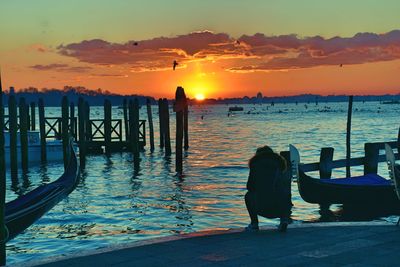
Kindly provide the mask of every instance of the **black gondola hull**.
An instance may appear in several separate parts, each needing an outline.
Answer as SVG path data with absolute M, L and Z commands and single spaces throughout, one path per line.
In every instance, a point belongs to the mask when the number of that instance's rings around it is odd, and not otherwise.
M 8 233 L 7 242 L 22 232 L 36 221 L 74 190 L 78 182 L 79 172 L 79 167 L 77 158 L 71 143 L 71 149 L 72 153 L 70 153 L 69 165 L 61 177 L 55 181 L 46 185 L 43 185 L 16 199 L 7 203 L 5 207 L 5 223 L 7 227 Z
M 360 185 L 340 184 L 328 183 L 322 182 L 320 179 L 312 178 L 300 170 L 298 184 L 299 192 L 304 201 L 316 204 L 342 204 L 346 206 L 363 206 L 367 208 L 378 208 L 398 211 L 400 207 L 400 202 L 396 195 L 394 185 Z

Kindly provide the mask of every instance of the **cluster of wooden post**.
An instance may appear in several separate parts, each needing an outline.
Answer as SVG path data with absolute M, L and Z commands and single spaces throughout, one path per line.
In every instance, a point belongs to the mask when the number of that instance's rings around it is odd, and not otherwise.
M 28 113 L 29 107 L 26 103 L 24 98 L 21 98 L 18 105 L 19 111 L 19 125 L 18 122 L 18 118 L 17 105 L 15 97 L 12 94 L 9 98 L 8 106 L 9 116 L 9 123 L 10 145 L 10 159 L 11 175 L 13 180 L 17 179 L 18 175 L 18 168 L 17 135 L 17 131 L 19 127 L 21 158 L 21 167 L 23 172 L 26 173 L 28 169 L 28 132 L 29 128 L 28 121 Z
M 8 104 L 9 116 L 10 142 L 10 161 L 12 177 L 18 178 L 18 166 L 17 135 L 18 129 L 20 130 L 21 158 L 21 164 L 23 172 L 27 171 L 28 165 L 28 130 L 35 130 L 36 126 L 36 105 L 34 102 L 29 105 L 26 104 L 24 98 L 20 98 L 18 106 L 14 95 L 10 95 Z M 134 156 L 135 162 L 139 162 L 139 154 L 141 147 L 139 144 L 139 104 L 137 99 L 131 100 L 129 102 L 125 99 L 123 104 L 124 114 L 126 140 L 129 148 L 132 152 Z M 88 145 L 92 137 L 92 130 L 90 118 L 90 105 L 80 97 L 78 104 L 78 126 L 79 132 L 78 136 L 80 151 L 81 164 L 84 166 L 85 157 L 88 151 Z M 69 140 L 69 131 L 74 132 L 74 122 L 75 108 L 74 103 L 69 103 L 66 95 L 62 100 L 61 114 L 62 113 L 60 132 L 63 143 L 65 166 L 68 158 L 66 150 Z M 165 154 L 170 157 L 171 153 L 169 106 L 167 98 L 159 101 L 160 126 L 160 146 L 165 148 Z M 106 100 L 104 104 L 104 129 L 105 149 L 107 154 L 112 153 L 112 129 L 111 125 L 112 117 L 112 108 L 110 100 Z M 41 161 L 47 161 L 46 144 L 46 124 L 45 109 L 43 100 L 39 98 L 38 105 L 39 122 L 41 153 Z M 150 150 L 154 152 L 154 132 L 150 99 L 146 102 L 150 134 Z M 178 118 L 179 124 L 184 126 L 184 131 L 185 149 L 188 148 L 187 106 L 185 104 L 183 114 L 183 124 Z
M 137 163 L 140 161 L 140 153 L 141 145 L 139 135 L 140 135 L 139 130 L 139 103 L 137 99 L 130 100 L 124 99 L 123 106 L 124 127 L 127 147 L 134 155 L 134 162 Z M 90 107 L 87 101 L 84 101 L 83 98 L 79 98 L 78 103 L 78 141 L 79 145 L 81 166 L 85 166 L 85 159 L 88 152 L 93 150 L 91 143 L 93 137 L 92 132 L 92 121 L 90 118 Z M 115 146 L 113 142 L 113 132 L 115 130 L 112 125 L 113 118 L 112 117 L 112 105 L 110 101 L 106 99 L 104 102 L 104 111 L 103 130 L 101 130 L 104 137 L 104 146 L 106 155 L 110 155 L 118 147 L 119 149 L 121 144 Z M 74 107 L 72 103 L 70 106 L 70 115 L 74 115 Z M 151 143 L 154 147 L 154 137 L 151 133 Z M 70 128 L 74 127 L 72 122 Z
M 173 108 L 176 115 L 176 141 L 175 154 L 176 160 L 175 164 L 177 173 L 182 174 L 183 170 L 182 166 L 183 156 L 183 147 L 186 151 L 189 147 L 188 120 L 188 104 L 186 96 L 183 87 L 178 87 L 176 91 L 175 98 L 175 102 Z M 159 118 L 160 140 L 160 147 L 164 148 L 165 156 L 169 157 L 171 153 L 170 122 L 169 105 L 167 98 L 161 99 L 158 100 Z M 152 135 L 152 128 L 150 132 L 150 137 L 151 147 L 155 147 L 152 140 L 154 138 Z M 151 110 L 148 103 L 148 114 L 151 114 Z M 152 127 L 152 120 L 150 124 L 150 115 L 149 120 L 150 127 Z
M 16 180 L 18 176 L 18 163 L 17 136 L 18 128 L 20 137 L 21 168 L 24 173 L 28 171 L 28 130 L 36 130 L 36 123 L 35 119 L 36 117 L 35 110 L 36 106 L 35 103 L 31 103 L 30 108 L 30 117 L 28 111 L 30 106 L 25 103 L 25 98 L 20 98 L 19 105 L 19 123 L 18 119 L 17 105 L 15 96 L 11 95 L 8 102 L 9 119 L 10 149 L 10 161 L 11 179 Z M 67 152 L 70 135 L 69 122 L 68 100 L 66 96 L 62 100 L 62 122 L 61 120 L 62 128 L 61 135 L 63 142 L 64 167 L 66 167 L 68 160 Z M 39 119 L 40 140 L 41 148 L 41 159 L 43 163 L 47 160 L 46 145 L 45 112 L 43 99 L 39 99 L 38 103 Z

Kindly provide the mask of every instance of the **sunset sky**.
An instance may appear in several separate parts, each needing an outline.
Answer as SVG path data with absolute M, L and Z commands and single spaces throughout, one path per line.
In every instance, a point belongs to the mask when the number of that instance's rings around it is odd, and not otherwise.
M 14 86 L 18 89 L 31 86 L 42 88 L 61 88 L 65 85 L 79 85 L 94 89 L 100 88 L 117 93 L 150 95 L 156 97 L 172 97 L 178 85 L 184 86 L 189 98 L 201 93 L 208 97 L 220 97 L 253 96 L 260 91 L 266 96 L 292 95 L 305 93 L 330 94 L 369 94 L 400 93 L 400 0 L 341 0 L 331 1 L 309 0 L 263 0 L 257 1 L 221 0 L 186 1 L 182 0 L 135 1 L 121 0 L 79 0 L 60 1 L 48 0 L 23 1 L 1 0 L 0 5 L 0 63 L 4 87 Z M 175 71 L 171 68 L 175 59 L 179 64 Z

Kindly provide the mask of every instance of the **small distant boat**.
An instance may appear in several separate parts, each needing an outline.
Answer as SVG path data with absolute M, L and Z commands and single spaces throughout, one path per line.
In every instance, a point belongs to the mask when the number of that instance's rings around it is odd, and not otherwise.
M 389 101 L 382 101 L 381 104 L 400 104 L 400 100 L 391 100 Z
M 10 202 L 6 203 L 5 208 L 5 222 L 7 227 L 8 233 L 6 240 L 7 241 L 12 239 L 31 225 L 75 189 L 79 179 L 79 166 L 75 152 L 71 140 L 69 147 L 69 163 L 66 169 L 60 178 L 53 182 L 45 185 L 42 185 Z
M 40 156 L 41 150 L 40 138 L 39 131 L 28 131 L 28 157 L 29 163 L 39 163 L 41 160 Z M 47 141 L 46 144 L 47 157 L 47 161 L 63 161 L 63 149 L 62 140 L 58 140 L 54 139 L 56 140 Z M 10 133 L 7 131 L 4 132 L 5 140 L 5 155 L 6 165 L 10 165 Z M 17 132 L 17 150 L 18 162 L 21 162 L 21 154 L 20 139 L 19 132 Z
M 238 111 L 243 111 L 244 110 L 243 107 L 235 106 L 233 107 L 229 107 L 229 111 L 231 112 Z

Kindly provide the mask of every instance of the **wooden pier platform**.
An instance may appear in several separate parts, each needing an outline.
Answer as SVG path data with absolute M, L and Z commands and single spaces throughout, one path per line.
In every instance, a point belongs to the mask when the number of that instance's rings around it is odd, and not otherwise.
M 290 225 L 286 233 L 280 233 L 274 228 L 263 228 L 258 232 L 245 232 L 241 229 L 209 231 L 154 239 L 98 250 L 84 254 L 49 259 L 45 261 L 25 263 L 19 266 L 97 266 L 237 266 L 377 266 L 399 266 L 400 244 L 400 228 L 391 223 L 377 222 L 359 223 L 332 223 L 298 224 Z

